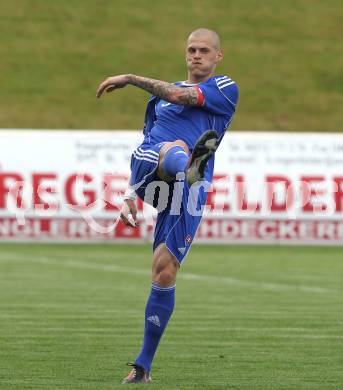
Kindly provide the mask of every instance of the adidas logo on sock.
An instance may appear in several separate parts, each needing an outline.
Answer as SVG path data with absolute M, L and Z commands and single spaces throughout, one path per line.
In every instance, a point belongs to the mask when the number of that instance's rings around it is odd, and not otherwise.
M 157 315 L 154 315 L 147 318 L 147 320 L 151 322 L 157 326 L 159 327 L 161 326 L 159 318 Z

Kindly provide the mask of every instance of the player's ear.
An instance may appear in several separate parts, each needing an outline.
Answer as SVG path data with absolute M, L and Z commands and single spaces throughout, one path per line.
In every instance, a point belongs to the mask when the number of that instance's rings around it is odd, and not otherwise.
M 220 49 L 217 53 L 217 62 L 220 62 L 224 57 L 224 53 L 222 49 Z

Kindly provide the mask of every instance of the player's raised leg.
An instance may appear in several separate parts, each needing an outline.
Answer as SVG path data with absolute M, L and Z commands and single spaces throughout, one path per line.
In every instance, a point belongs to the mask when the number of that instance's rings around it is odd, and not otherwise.
M 191 185 L 198 181 L 204 180 L 205 169 L 208 162 L 211 157 L 215 152 L 218 146 L 218 137 L 216 131 L 210 130 L 204 133 L 197 141 L 195 145 L 190 159 L 187 167 L 186 174 L 186 180 L 190 186 Z
M 181 172 L 185 172 L 189 159 L 189 150 L 187 144 L 181 140 L 177 140 L 173 142 L 166 142 L 160 151 L 158 168 L 157 172 L 159 177 L 166 182 L 170 182 L 174 180 L 177 174 Z
M 162 148 L 160 153 L 158 169 L 158 176 L 163 180 L 169 182 L 173 180 L 178 173 L 182 172 L 186 173 L 186 179 L 189 185 L 191 185 L 198 181 L 203 180 L 206 166 L 208 161 L 215 152 L 218 146 L 218 138 L 217 133 L 213 130 L 208 130 L 198 139 L 194 147 L 191 157 L 189 159 L 187 145 L 181 140 L 166 143 Z

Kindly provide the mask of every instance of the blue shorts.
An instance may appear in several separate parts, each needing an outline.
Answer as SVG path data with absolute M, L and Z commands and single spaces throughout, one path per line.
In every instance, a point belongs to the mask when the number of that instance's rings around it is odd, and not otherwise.
M 143 200 L 157 208 L 158 212 L 154 235 L 153 250 L 163 242 L 168 249 L 176 258 L 181 265 L 190 248 L 195 236 L 202 217 L 202 213 L 207 197 L 206 187 L 202 186 L 196 187 L 193 185 L 191 190 L 186 182 L 182 180 L 169 183 L 164 182 L 159 179 L 157 175 L 158 158 L 161 149 L 164 143 L 154 145 L 148 144 L 141 144 L 133 153 L 131 159 L 131 185 L 135 186 L 137 195 Z

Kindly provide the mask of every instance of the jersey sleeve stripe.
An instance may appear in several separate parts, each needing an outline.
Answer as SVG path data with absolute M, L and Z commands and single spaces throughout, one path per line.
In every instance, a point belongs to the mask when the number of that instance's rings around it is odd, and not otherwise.
M 235 83 L 236 82 L 232 81 L 225 84 L 223 84 L 219 86 L 218 85 L 219 89 L 222 89 L 226 87 Z
M 219 86 L 226 83 L 227 82 L 231 81 L 231 79 L 227 77 L 227 78 L 222 80 L 218 82 L 217 81 L 217 86 Z
M 227 76 L 223 76 L 215 79 L 216 81 L 217 82 L 224 79 L 229 78 Z

